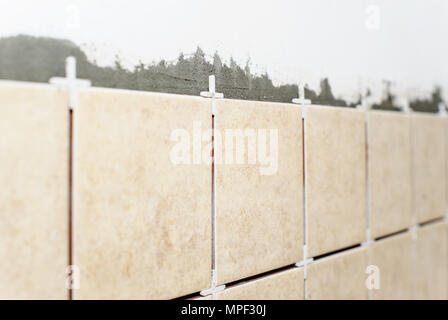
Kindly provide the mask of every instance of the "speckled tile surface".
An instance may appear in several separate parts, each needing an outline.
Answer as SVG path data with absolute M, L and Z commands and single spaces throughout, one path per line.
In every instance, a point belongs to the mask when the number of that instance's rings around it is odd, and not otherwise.
M 447 228 L 448 222 L 427 225 L 417 231 L 417 251 L 415 263 L 415 268 L 416 290 L 415 295 L 416 299 L 448 299 L 447 276 L 448 278 L 448 253 Z
M 203 131 L 211 129 L 211 105 L 209 100 L 194 97 L 96 89 L 80 92 L 76 126 L 75 211 L 75 263 L 80 267 L 80 289 L 75 292 L 76 299 L 164 299 L 177 297 L 199 291 L 210 286 L 211 254 L 211 169 L 209 164 L 174 164 L 169 157 L 176 142 L 169 140 L 174 129 L 184 129 L 193 137 L 193 121 L 200 121 Z
M 379 267 L 380 273 L 380 288 L 371 290 L 371 295 L 372 299 L 385 299 L 389 300 L 394 299 L 413 299 L 413 293 L 414 280 L 413 269 L 413 245 L 411 233 L 404 233 L 374 243 L 370 249 L 370 263 Z
M 252 164 L 247 161 L 242 164 L 225 164 L 226 147 L 223 147 L 223 162 L 217 165 L 216 188 L 217 240 L 217 258 L 218 280 L 220 284 L 233 281 L 291 264 L 301 260 L 303 239 L 302 188 L 302 130 L 301 109 L 296 106 L 284 104 L 231 100 L 218 100 L 217 106 L 216 128 L 222 132 L 224 142 L 226 129 L 266 129 L 268 138 L 264 145 L 270 150 L 270 130 L 278 129 L 278 161 L 277 170 L 268 175 L 261 173 L 259 162 Z
M 412 193 L 411 162 L 412 158 L 411 143 L 411 124 L 410 117 L 401 113 L 396 112 L 372 111 L 368 114 L 368 168 L 370 220 L 371 235 L 375 238 L 389 234 L 408 228 L 412 222 Z
M 303 300 L 304 289 L 303 270 L 302 268 L 292 268 L 292 269 L 256 279 L 231 287 L 227 288 L 223 291 L 217 294 L 217 299 L 220 300 Z
M 445 134 L 444 138 L 445 152 L 445 193 L 445 198 L 446 202 L 445 203 L 446 213 L 448 213 L 448 118 L 446 118 L 443 120 L 444 124 L 443 123 Z
M 316 256 L 347 247 L 361 242 L 365 239 L 366 219 L 366 190 L 365 113 L 345 108 L 335 108 L 312 106 L 306 109 L 305 131 L 306 157 L 306 205 L 308 224 L 308 244 L 309 256 Z
M 0 178 L 2 182 L 0 189 L 0 299 L 67 299 L 67 291 L 65 285 L 65 271 L 68 264 L 68 117 L 67 94 L 48 85 L 36 85 L 24 83 L 0 82 Z
M 445 215 L 446 206 L 445 191 L 446 186 L 445 175 L 443 171 L 445 167 L 445 130 L 444 126 L 445 120 L 436 115 L 414 113 L 412 117 L 412 128 L 414 145 L 413 146 L 413 153 L 414 195 L 414 208 L 416 216 L 418 222 L 425 222 Z
M 367 290 L 365 282 L 367 278 L 365 271 L 368 264 L 367 253 L 367 248 L 360 248 L 337 254 L 334 256 L 329 256 L 321 260 L 317 260 L 308 266 L 306 285 L 306 299 L 312 299 L 316 300 L 325 299 L 351 299 L 362 300 L 367 299 Z

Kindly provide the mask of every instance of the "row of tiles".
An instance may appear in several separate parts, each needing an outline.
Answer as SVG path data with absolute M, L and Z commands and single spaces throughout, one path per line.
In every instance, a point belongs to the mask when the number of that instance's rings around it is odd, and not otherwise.
M 216 164 L 216 266 L 219 284 L 228 283 L 294 263 L 302 259 L 303 227 L 303 183 L 306 187 L 307 237 L 310 256 L 317 256 L 362 242 L 366 239 L 366 179 L 368 171 L 370 224 L 373 236 L 377 237 L 411 227 L 414 212 L 419 223 L 445 215 L 445 153 L 445 121 L 435 116 L 425 115 L 410 116 L 384 112 L 369 112 L 366 131 L 365 113 L 353 110 L 315 106 L 306 110 L 306 121 L 302 122 L 302 109 L 292 105 L 230 100 L 217 102 L 216 129 L 278 129 L 278 158 L 276 174 L 260 175 L 260 166 L 249 164 Z M 73 120 L 73 262 L 80 270 L 80 288 L 74 292 L 76 298 L 172 298 L 210 287 L 211 246 L 211 164 L 178 165 L 170 157 L 175 143 L 170 139 L 174 130 L 184 129 L 194 137 L 195 123 L 200 123 L 202 131 L 207 132 L 212 127 L 209 100 L 192 97 L 93 89 L 80 92 Z M 7 83 L 0 86 L 1 115 L 0 176 L 9 185 L 3 185 L 0 194 L 0 235 L 0 258 L 15 263 L 0 266 L 3 285 L 0 296 L 23 297 L 62 297 L 66 274 L 61 273 L 68 261 L 68 130 L 67 93 L 50 87 Z
M 371 246 L 352 249 L 316 260 L 307 265 L 307 277 L 304 283 L 304 269 L 295 267 L 228 287 L 223 291 L 216 293 L 216 300 L 295 300 L 310 299 L 412 299 L 448 299 L 448 223 L 438 223 L 424 227 L 416 232 L 416 239 L 408 232 L 396 235 L 374 242 Z M 191 298 L 195 300 L 212 300 L 213 296 L 208 296 Z M 370 264 L 379 269 L 367 269 Z

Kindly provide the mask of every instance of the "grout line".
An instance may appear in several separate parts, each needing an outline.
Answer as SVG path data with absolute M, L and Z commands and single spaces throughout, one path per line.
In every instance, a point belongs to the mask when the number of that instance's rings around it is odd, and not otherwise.
M 212 260 L 212 276 L 211 287 L 213 291 L 212 294 L 212 300 L 217 300 L 217 296 L 216 294 L 217 290 L 222 291 L 225 287 L 225 286 L 217 288 L 217 275 L 217 262 L 216 264 L 217 256 L 217 240 L 216 242 L 217 234 L 217 229 L 216 225 L 217 221 L 216 216 L 216 177 L 215 154 L 215 149 L 216 145 L 215 136 L 216 107 L 216 102 L 213 96 L 211 100 L 212 106 L 211 105 L 212 117 L 212 155 L 212 216 L 212 247 L 213 245 L 212 253 L 213 251 Z M 215 90 L 213 84 L 213 93 Z
M 75 218 L 76 206 L 76 200 L 77 194 L 75 193 L 77 180 L 76 177 L 77 165 L 76 161 L 77 149 L 77 135 L 78 127 L 77 114 L 78 116 L 77 108 L 72 107 L 71 112 L 71 145 L 70 154 L 71 162 L 70 175 L 71 177 L 70 182 L 71 186 L 70 219 L 70 234 L 71 248 L 70 259 L 71 257 L 70 265 L 72 268 L 72 275 L 75 286 L 74 288 L 71 289 L 71 300 L 75 300 L 75 292 L 78 288 L 76 286 L 80 279 L 80 271 L 76 265 L 75 244 L 75 240 L 76 222 Z
M 414 128 L 414 118 L 408 109 L 408 113 L 410 124 L 410 137 L 411 155 L 410 159 L 411 165 L 410 169 L 411 181 L 411 193 L 412 197 L 411 220 L 411 227 L 408 229 L 411 234 L 412 238 L 412 254 L 412 263 L 411 267 L 413 274 L 417 274 L 417 268 L 416 264 L 417 258 L 417 231 L 418 227 L 416 215 L 415 204 L 415 194 L 416 188 L 415 188 L 414 155 L 415 151 L 414 144 L 415 140 L 413 126 Z M 412 299 L 416 299 L 416 285 L 415 280 L 412 283 Z
M 215 139 L 216 108 L 216 99 L 224 97 L 222 93 L 217 93 L 215 90 L 215 76 L 211 75 L 209 78 L 209 91 L 200 93 L 200 97 L 211 99 L 211 111 L 212 133 L 211 176 L 212 180 L 211 193 L 211 242 L 211 279 L 210 288 L 204 289 L 199 293 L 203 296 L 211 295 L 213 300 L 216 300 L 216 293 L 225 289 L 225 285 L 217 286 L 217 266 L 216 262 L 217 258 L 217 247 L 216 243 L 217 235 L 217 230 L 216 226 L 217 222 L 216 215 L 216 179 L 215 146 L 216 148 Z
M 364 139 L 365 143 L 365 187 L 366 196 L 365 200 L 366 220 L 366 241 L 365 245 L 367 248 L 367 266 L 371 266 L 371 245 L 374 240 L 372 242 L 371 235 L 371 227 L 370 204 L 370 199 L 369 176 L 370 178 L 369 171 L 369 136 L 368 132 L 369 126 L 368 127 L 369 113 L 368 109 L 365 113 L 365 135 Z M 372 298 L 372 294 L 371 290 L 367 288 L 368 298 L 366 299 L 371 300 Z
M 74 290 L 78 289 L 77 286 L 79 279 L 79 268 L 74 265 L 75 260 L 74 239 L 75 222 L 74 218 L 76 199 L 75 189 L 76 181 L 76 161 L 74 161 L 76 154 L 77 142 L 76 138 L 77 126 L 76 115 L 77 117 L 77 111 L 78 92 L 77 88 L 86 88 L 91 86 L 91 80 L 77 79 L 76 74 L 76 58 L 72 56 L 68 56 L 65 62 L 65 78 L 57 77 L 51 77 L 49 83 L 57 88 L 66 88 L 68 93 L 69 129 L 69 148 L 68 152 L 69 158 L 69 166 L 68 205 L 68 248 L 68 265 L 66 269 L 67 278 L 66 279 L 66 284 L 68 292 L 68 299 L 73 301 Z M 72 286 L 74 281 L 75 287 Z
M 68 265 L 71 266 L 73 265 L 73 212 L 73 150 L 73 110 L 69 110 L 69 126 L 68 131 L 69 129 L 68 167 L 68 228 Z M 73 290 L 70 288 L 68 288 L 68 299 L 73 301 Z
M 312 258 L 313 262 L 320 261 L 337 256 L 341 254 L 343 254 L 352 250 L 364 248 L 363 243 L 358 243 L 344 248 L 343 248 L 328 252 L 328 253 L 321 254 L 316 256 Z
M 216 101 L 212 97 L 212 275 L 211 288 L 216 288 L 217 284 L 217 262 L 216 264 L 217 256 L 217 229 L 216 222 L 217 224 L 216 213 L 216 175 L 215 152 L 215 124 L 216 114 L 215 110 L 216 106 Z M 212 295 L 212 300 L 216 300 L 216 294 L 214 291 Z
M 445 218 L 443 215 L 442 217 L 438 217 L 433 219 L 422 222 L 417 224 L 417 226 L 419 229 L 426 226 L 436 224 L 442 222 L 444 222 Z
M 296 266 L 303 266 L 304 273 L 303 292 L 304 294 L 303 299 L 306 300 L 307 294 L 307 272 L 308 270 L 307 265 L 313 261 L 313 258 L 308 258 L 308 229 L 307 206 L 307 187 L 306 178 L 307 166 L 306 161 L 307 157 L 306 140 L 306 115 L 307 107 L 302 103 L 301 113 L 302 111 L 302 156 L 303 168 L 302 173 L 303 179 L 302 183 L 303 193 L 303 206 L 302 210 L 303 218 L 303 254 L 302 261 L 297 263 Z
M 270 270 L 243 278 L 241 279 L 226 283 L 225 286 L 226 290 L 234 287 L 237 286 L 249 283 L 263 279 L 270 278 L 274 276 L 279 275 L 296 269 L 300 269 L 295 264 L 292 264 L 278 268 Z
M 195 300 L 192 298 L 201 297 L 200 292 L 195 292 L 193 293 L 187 294 L 185 295 L 170 299 L 168 300 L 174 300 L 172 301 L 179 300 Z
M 302 200 L 303 204 L 302 208 L 303 222 L 303 258 L 302 256 L 303 262 L 304 273 L 303 280 L 303 299 L 306 300 L 307 291 L 306 289 L 307 267 L 307 227 L 306 204 L 306 176 L 305 178 L 306 170 L 306 155 L 305 140 L 306 142 L 305 135 L 305 128 L 306 110 L 303 105 L 301 112 L 302 112 L 302 163 L 303 161 L 302 168 Z
M 395 237 L 396 236 L 398 236 L 404 234 L 408 232 L 410 228 L 406 228 L 393 232 L 389 233 L 385 235 L 382 235 L 378 237 L 372 239 L 371 242 L 380 242 L 380 241 Z
M 216 227 L 215 202 L 215 147 L 215 143 L 214 139 L 215 131 L 215 118 L 212 113 L 212 149 L 211 176 L 211 202 L 212 206 L 211 207 L 211 225 L 212 245 L 212 249 L 211 247 L 212 253 L 211 266 L 212 270 L 215 270 L 216 262 L 216 241 L 215 236 L 216 230 L 215 225 Z

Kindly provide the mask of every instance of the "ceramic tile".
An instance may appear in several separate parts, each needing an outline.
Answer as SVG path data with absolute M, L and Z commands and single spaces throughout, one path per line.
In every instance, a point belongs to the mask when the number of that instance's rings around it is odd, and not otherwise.
M 367 251 L 366 247 L 358 249 L 353 249 L 347 252 L 339 253 L 334 256 L 330 256 L 315 261 L 307 267 L 306 294 L 306 299 L 320 300 L 321 299 L 332 299 L 336 300 L 343 299 L 351 299 L 362 300 L 367 299 L 367 292 L 366 283 L 367 275 L 365 272 L 368 264 Z
M 368 115 L 368 170 L 370 221 L 371 235 L 375 238 L 406 229 L 412 224 L 412 195 L 411 160 L 412 156 L 411 149 L 411 122 L 409 116 L 395 112 L 371 111 Z
M 199 139 L 203 131 L 209 131 L 211 127 L 211 104 L 209 100 L 196 97 L 143 93 L 129 91 L 92 89 L 80 92 L 76 121 L 75 188 L 75 263 L 80 267 L 80 289 L 74 293 L 77 299 L 160 299 L 173 298 L 197 292 L 210 286 L 211 259 L 211 168 L 209 164 L 193 164 L 196 125 Z M 175 156 L 180 154 L 176 133 L 190 135 L 184 139 L 190 142 L 190 152 L 185 151 L 185 161 L 189 160 L 190 164 L 178 163 Z
M 428 225 L 418 230 L 417 245 L 417 252 L 415 264 L 416 268 L 415 272 L 416 288 L 415 297 L 418 299 L 448 299 L 448 290 L 447 286 L 448 278 L 448 252 L 447 227 L 448 223 L 440 223 Z
M 416 217 L 419 223 L 431 220 L 444 215 L 446 210 L 445 189 L 445 174 L 443 174 L 445 169 L 444 134 L 444 120 L 436 115 L 422 114 L 414 114 L 412 120 L 413 139 L 414 141 L 413 149 L 414 179 L 414 205 Z
M 361 242 L 365 239 L 366 227 L 366 210 L 365 119 L 365 113 L 345 108 L 312 106 L 306 109 L 305 134 L 306 171 L 305 175 L 306 185 L 306 208 L 308 223 L 308 248 L 310 256 L 316 256 L 347 247 Z
M 217 164 L 216 175 L 217 254 L 218 283 L 227 283 L 301 261 L 302 255 L 303 232 L 302 185 L 302 130 L 301 109 L 296 106 L 284 104 L 230 100 L 218 100 L 217 105 L 216 127 L 221 136 L 222 149 L 217 148 L 217 161 L 222 160 Z M 250 133 L 260 129 L 265 131 L 267 139 L 263 140 L 263 131 L 257 131 L 256 139 L 258 143 L 244 143 L 245 156 L 243 161 L 238 162 L 234 154 L 232 165 L 225 156 L 234 150 L 225 143 L 231 140 L 225 132 L 231 129 L 238 129 L 252 137 Z M 257 151 L 256 161 L 248 157 L 251 146 Z M 262 161 L 265 154 L 261 146 L 266 148 L 270 161 Z M 272 145 L 277 140 L 278 146 Z M 235 138 L 233 146 L 237 146 Z M 248 138 L 244 141 L 254 141 Z
M 68 298 L 65 284 L 65 272 L 68 262 L 68 112 L 66 93 L 47 85 L 35 85 L 23 83 L 0 82 L 0 181 L 4 182 L 0 185 L 0 262 L 0 299 L 64 299 Z
M 405 233 L 384 239 L 374 243 L 371 247 L 370 259 L 370 263 L 378 267 L 380 271 L 380 288 L 371 290 L 371 295 L 373 299 L 403 299 L 407 300 L 413 298 L 413 254 L 413 245 L 411 233 Z
M 445 191 L 446 191 L 445 195 L 445 199 L 446 201 L 445 206 L 446 214 L 448 214 L 448 118 L 447 118 L 443 120 L 444 124 L 444 130 L 445 134 L 444 138 L 445 150 L 444 156 L 445 154 Z
M 303 295 L 304 291 L 303 287 L 304 283 L 303 278 L 303 269 L 294 268 L 289 270 L 263 277 L 230 287 L 219 293 L 217 295 L 218 300 L 303 300 Z

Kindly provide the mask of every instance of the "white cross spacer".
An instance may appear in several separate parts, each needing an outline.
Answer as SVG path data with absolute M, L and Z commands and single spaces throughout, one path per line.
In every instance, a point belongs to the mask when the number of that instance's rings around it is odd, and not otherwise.
M 299 84 L 298 87 L 298 98 L 294 98 L 292 101 L 292 103 L 297 104 L 299 104 L 303 106 L 305 105 L 309 105 L 311 104 L 311 100 L 309 99 L 305 99 L 305 88 L 303 84 Z
M 303 246 L 303 260 L 296 263 L 295 266 L 298 267 L 303 267 L 304 273 L 304 278 L 306 281 L 307 277 L 307 265 L 313 262 L 315 260 L 312 258 L 308 258 L 308 253 L 307 246 L 305 243 Z
M 216 293 L 220 292 L 224 290 L 226 286 L 224 285 L 217 286 L 217 275 L 216 270 L 212 270 L 211 288 L 205 289 L 201 291 L 200 290 L 200 295 L 203 296 L 212 295 L 212 299 L 215 300 L 216 298 Z
M 216 115 L 216 108 L 215 99 L 220 99 L 224 98 L 224 94 L 216 92 L 215 83 L 215 76 L 210 74 L 209 79 L 209 91 L 204 91 L 200 92 L 200 97 L 211 98 L 212 100 L 212 115 Z
M 401 111 L 407 114 L 411 113 L 412 111 L 410 107 L 408 99 L 404 98 L 405 99 L 402 99 L 401 107 Z
M 91 81 L 83 79 L 76 79 L 76 58 L 72 56 L 66 57 L 66 68 L 65 72 L 67 77 L 52 77 L 49 81 L 50 83 L 59 87 L 64 87 L 68 88 L 69 94 L 69 107 L 71 110 L 76 109 L 77 103 L 77 88 L 84 87 L 91 87 Z
M 415 224 L 408 228 L 408 231 L 411 235 L 413 240 L 417 240 L 418 236 L 418 231 L 420 227 L 418 224 Z
M 361 102 L 360 104 L 356 106 L 356 109 L 363 111 L 369 111 L 371 108 L 371 104 L 368 100 L 367 97 L 362 97 Z
M 447 112 L 445 104 L 442 102 L 441 101 L 438 105 L 438 114 L 442 117 L 446 117 L 448 114 L 448 112 Z

